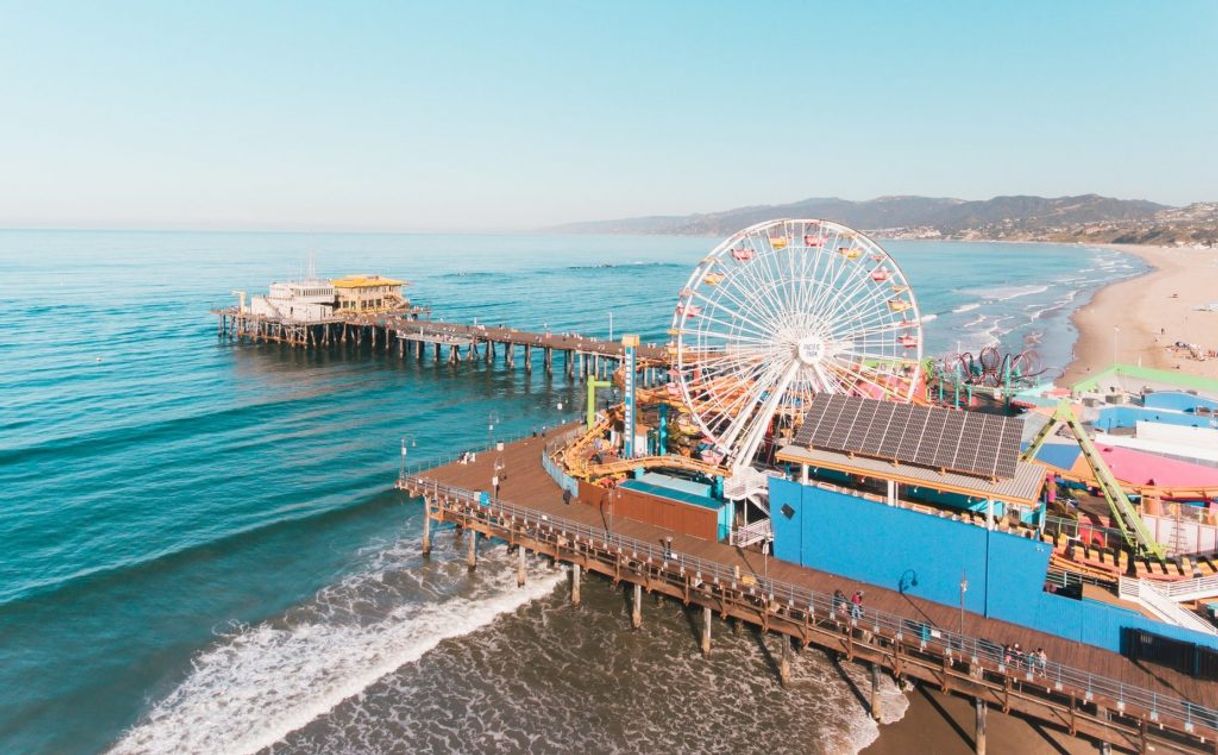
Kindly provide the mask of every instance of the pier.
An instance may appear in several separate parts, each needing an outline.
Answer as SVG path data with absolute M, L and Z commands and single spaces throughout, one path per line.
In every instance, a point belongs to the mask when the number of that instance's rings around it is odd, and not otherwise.
M 597 574 L 628 588 L 632 597 L 631 627 L 646 631 L 643 592 L 665 596 L 700 610 L 703 624 L 698 646 L 703 654 L 712 653 L 711 614 L 758 627 L 766 636 L 784 685 L 800 648 L 815 648 L 870 667 L 872 714 L 878 716 L 876 688 L 881 674 L 924 684 L 972 700 L 976 711 L 973 739 L 977 752 L 985 752 L 985 719 L 989 709 L 1015 714 L 1089 740 L 1104 750 L 1218 752 L 1218 686 L 1162 667 L 1146 667 L 1117 654 L 925 600 L 770 558 L 758 550 L 739 548 L 614 515 L 613 491 L 604 491 L 595 502 L 582 500 L 552 461 L 552 454 L 572 437 L 571 432 L 530 438 L 478 453 L 475 461 L 403 472 L 396 487 L 422 500 L 426 511 L 423 550 L 429 553 L 433 526 L 442 523 L 470 532 L 467 564 L 477 569 L 477 537 L 501 539 L 521 554 L 516 565 L 518 584 L 527 580 L 523 554 L 528 550 L 571 568 L 571 601 L 578 602 L 582 574 Z M 1043 668 L 1005 663 L 1001 643 L 1014 641 L 1046 650 L 1049 660 Z M 833 598 L 836 590 L 866 589 L 866 604 L 861 617 L 852 616 L 848 602 Z M 491 479 L 500 475 L 500 498 L 490 497 Z
M 548 376 L 559 370 L 569 379 L 605 378 L 618 368 L 625 355 L 621 342 L 569 333 L 533 332 L 510 327 L 454 323 L 431 320 L 427 308 L 412 308 L 388 313 L 343 315 L 307 321 L 255 314 L 240 306 L 211 311 L 218 319 L 217 336 L 238 342 L 283 344 L 307 350 L 336 347 L 356 348 L 422 361 L 426 359 L 454 365 L 479 361 L 492 365 L 499 359 L 508 370 L 520 366 L 528 374 L 537 366 L 535 355 L 540 353 L 540 369 Z M 670 359 L 665 346 L 642 345 L 637 348 L 641 385 L 652 385 L 659 383 Z

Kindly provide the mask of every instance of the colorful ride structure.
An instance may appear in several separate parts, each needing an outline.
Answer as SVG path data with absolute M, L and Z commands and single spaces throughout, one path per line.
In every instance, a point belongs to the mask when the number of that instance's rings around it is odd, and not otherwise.
M 814 396 L 824 392 L 910 402 L 920 385 L 922 338 L 917 302 L 900 267 L 878 244 L 857 231 L 829 221 L 784 219 L 760 223 L 731 235 L 698 264 L 680 294 L 671 326 L 674 396 L 705 438 L 702 459 L 719 460 L 733 473 L 750 467 L 768 439 L 791 436 Z

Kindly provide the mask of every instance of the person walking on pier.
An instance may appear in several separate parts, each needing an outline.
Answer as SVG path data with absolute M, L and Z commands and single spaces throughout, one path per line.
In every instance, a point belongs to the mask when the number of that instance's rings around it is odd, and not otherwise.
M 851 617 L 854 619 L 861 619 L 863 615 L 863 609 L 862 605 L 863 601 L 863 592 L 860 590 L 854 592 L 851 598 Z
M 492 478 L 492 487 L 494 491 L 494 495 L 497 500 L 500 496 L 500 479 L 497 473 Z
M 844 613 L 847 602 L 843 591 L 835 588 L 833 598 L 833 613 L 836 614 L 840 611 Z

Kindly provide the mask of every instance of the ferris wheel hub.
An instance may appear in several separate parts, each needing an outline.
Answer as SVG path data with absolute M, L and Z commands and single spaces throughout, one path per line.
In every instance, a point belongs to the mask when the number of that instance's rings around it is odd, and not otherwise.
M 829 345 L 825 340 L 817 336 L 810 336 L 802 339 L 796 344 L 795 355 L 796 359 L 803 364 L 809 366 L 815 365 L 827 356 Z

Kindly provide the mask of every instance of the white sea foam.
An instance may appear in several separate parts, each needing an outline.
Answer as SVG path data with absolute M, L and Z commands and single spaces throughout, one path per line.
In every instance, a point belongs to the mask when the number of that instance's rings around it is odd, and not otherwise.
M 997 301 L 1003 301 L 1041 293 L 1043 293 L 1049 289 L 1049 285 L 1029 285 L 1027 286 L 1021 286 L 995 289 L 991 293 L 991 298 Z
M 950 310 L 954 313 L 959 313 L 971 311 L 979 308 L 982 305 L 979 303 L 968 303 Z
M 938 314 L 932 313 L 930 314 L 922 315 L 920 319 L 921 323 L 929 322 L 938 319 Z
M 401 599 L 395 604 L 379 605 L 396 593 L 385 586 L 386 580 L 404 576 L 379 569 L 355 575 L 319 593 L 307 619 L 264 623 L 239 630 L 195 658 L 190 675 L 112 748 L 114 753 L 255 752 L 277 742 L 400 667 L 419 659 L 443 640 L 468 634 L 533 600 L 546 596 L 562 581 L 563 572 L 536 574 L 524 588 L 517 589 L 501 549 L 485 559 L 505 562 L 479 573 L 479 584 L 468 597 L 436 598 L 424 601 Z M 365 615 L 373 606 L 378 615 L 369 622 Z

